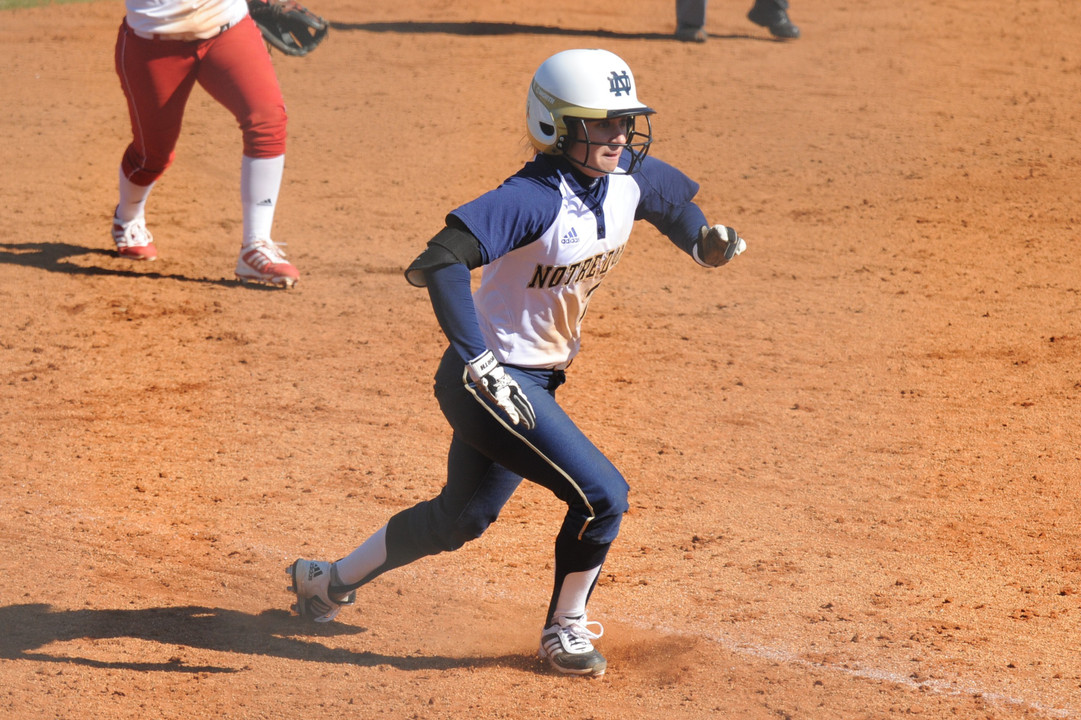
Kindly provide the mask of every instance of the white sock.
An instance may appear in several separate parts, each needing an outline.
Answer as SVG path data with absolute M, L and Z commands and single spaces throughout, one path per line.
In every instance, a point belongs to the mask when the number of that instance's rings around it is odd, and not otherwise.
M 591 590 L 602 566 L 598 566 L 589 570 L 568 574 L 564 579 L 553 616 L 554 618 L 563 617 L 580 617 L 586 614 L 586 604 Z
M 147 186 L 136 185 L 126 178 L 121 167 L 118 172 L 119 178 L 118 184 L 119 196 L 119 201 L 116 209 L 115 216 L 123 225 L 135 219 L 145 215 L 145 205 L 154 183 Z
M 240 190 L 243 216 L 244 245 L 256 238 L 271 239 L 271 231 L 284 169 L 284 155 L 271 158 L 254 158 L 244 155 L 242 159 Z
M 351 585 L 360 581 L 385 562 L 387 557 L 386 542 L 386 524 L 374 533 L 362 544 L 345 557 L 339 560 L 335 564 L 340 581 L 345 585 Z

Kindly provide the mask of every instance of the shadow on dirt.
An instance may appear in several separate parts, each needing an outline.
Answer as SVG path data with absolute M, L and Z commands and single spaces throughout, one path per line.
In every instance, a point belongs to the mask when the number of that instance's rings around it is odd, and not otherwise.
M 254 283 L 245 283 L 235 279 L 196 277 L 173 273 L 162 273 L 148 269 L 156 266 L 154 262 L 120 260 L 113 251 L 99 248 L 90 248 L 59 242 L 38 243 L 0 243 L 0 265 L 11 265 L 36 268 L 52 272 L 71 275 L 166 279 L 227 287 L 244 287 L 250 289 L 280 292 L 281 288 Z M 104 267 L 105 263 L 122 263 L 130 267 Z M 72 261 L 76 258 L 83 258 L 82 263 Z
M 367 633 L 365 628 L 336 623 L 316 625 L 304 621 L 283 610 L 268 610 L 256 615 L 218 608 L 198 607 L 152 608 L 137 610 L 52 610 L 50 605 L 38 603 L 0 607 L 0 659 L 66 663 L 98 668 L 189 673 L 230 673 L 243 671 L 246 667 L 186 664 L 175 652 L 178 646 L 211 651 L 368 667 L 387 666 L 402 670 L 441 670 L 459 668 L 507 667 L 540 673 L 539 663 L 535 659 L 519 655 L 480 657 L 414 656 L 401 657 L 329 647 L 318 642 L 316 638 Z M 59 647 L 50 652 L 41 652 L 40 648 L 61 643 L 118 639 L 124 638 L 161 644 L 163 651 L 175 655 L 164 661 L 111 660 L 77 656 L 71 648 Z M 115 654 L 115 644 L 107 651 Z
M 330 21 L 331 28 L 340 31 L 362 31 L 379 33 L 426 34 L 446 34 L 468 36 L 551 35 L 630 40 L 653 40 L 676 41 L 672 33 L 630 33 L 599 29 L 580 29 L 498 22 L 423 22 L 411 21 L 393 22 L 347 23 Z M 710 39 L 741 39 L 774 42 L 776 39 L 744 34 L 709 34 Z

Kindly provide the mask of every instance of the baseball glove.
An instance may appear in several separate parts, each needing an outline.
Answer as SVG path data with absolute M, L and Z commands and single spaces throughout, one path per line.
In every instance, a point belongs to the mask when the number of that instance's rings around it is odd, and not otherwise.
M 304 56 L 317 47 L 327 35 L 329 25 L 323 18 L 316 15 L 294 0 L 248 0 L 249 12 L 267 42 L 285 54 L 293 56 Z

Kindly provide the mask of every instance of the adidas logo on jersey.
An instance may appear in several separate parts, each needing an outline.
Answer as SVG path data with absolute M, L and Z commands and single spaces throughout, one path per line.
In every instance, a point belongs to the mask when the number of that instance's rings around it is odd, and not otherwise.
M 575 244 L 579 241 L 579 237 L 577 233 L 575 228 L 571 228 L 560 240 L 560 244 L 563 245 Z

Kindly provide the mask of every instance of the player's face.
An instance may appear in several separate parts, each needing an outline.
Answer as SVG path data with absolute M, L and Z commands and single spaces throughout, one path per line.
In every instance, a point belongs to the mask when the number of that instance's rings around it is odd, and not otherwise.
M 568 158 L 577 165 L 579 170 L 590 177 L 598 177 L 615 171 L 627 141 L 633 119 L 628 117 L 586 120 L 577 126 L 577 135 L 580 136 L 584 130 L 588 143 L 577 137 L 569 146 L 565 153 Z

